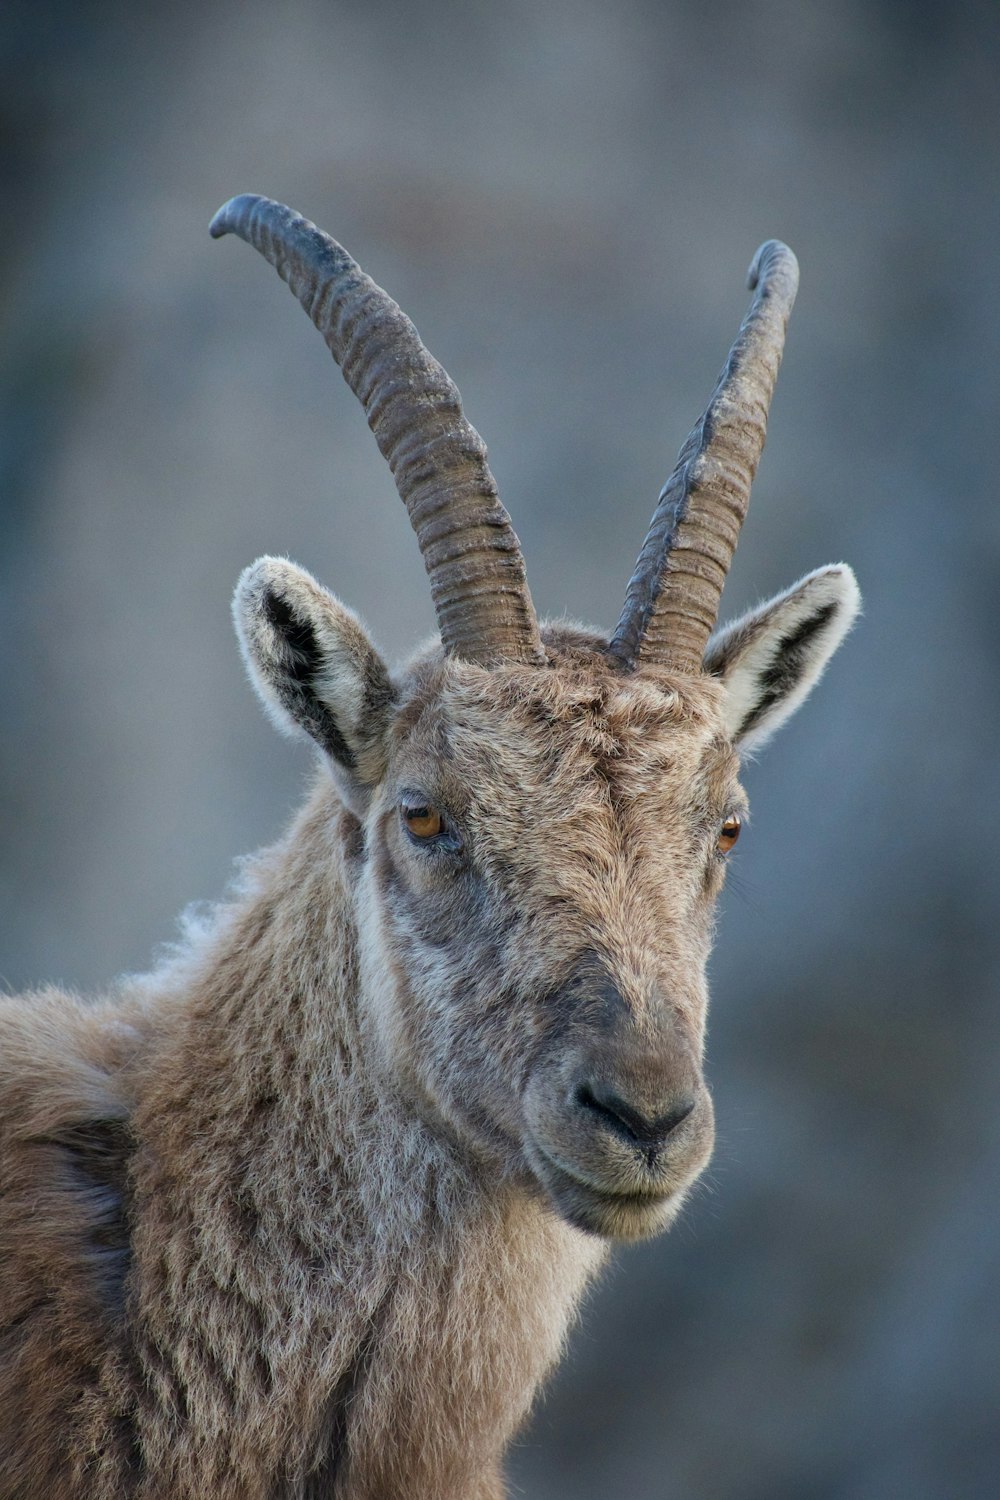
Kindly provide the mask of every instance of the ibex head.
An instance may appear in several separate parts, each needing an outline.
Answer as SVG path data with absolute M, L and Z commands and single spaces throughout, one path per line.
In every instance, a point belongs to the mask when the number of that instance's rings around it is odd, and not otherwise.
M 667 1225 L 711 1151 L 714 1120 L 701 1069 L 712 911 L 747 803 L 737 778 L 739 750 L 763 742 L 806 696 L 857 614 L 858 588 L 845 565 L 820 569 L 712 638 L 721 591 L 747 505 L 798 277 L 795 258 L 781 243 L 764 244 L 750 269 L 754 297 L 714 393 L 662 492 L 613 636 L 537 624 L 518 542 L 456 389 L 399 308 L 334 241 L 286 207 L 248 195 L 220 209 L 211 233 L 235 232 L 265 254 L 311 315 L 364 409 L 410 515 L 430 577 L 442 643 L 392 677 L 356 617 L 297 566 L 264 558 L 243 574 L 235 614 L 252 681 L 277 722 L 314 739 L 359 827 L 353 897 L 362 950 L 358 1006 L 394 1089 L 436 1129 L 547 1198 L 573 1224 L 604 1236 L 638 1239 Z

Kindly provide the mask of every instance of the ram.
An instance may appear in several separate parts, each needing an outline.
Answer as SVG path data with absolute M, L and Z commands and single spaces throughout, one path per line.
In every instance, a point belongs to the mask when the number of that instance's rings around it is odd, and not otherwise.
M 751 266 L 752 302 L 717 387 L 661 495 L 613 635 L 536 622 L 518 542 L 457 391 L 398 307 L 333 240 L 282 205 L 247 195 L 224 206 L 211 231 L 245 238 L 278 269 L 324 336 L 389 462 L 429 573 L 441 640 L 391 674 L 356 616 L 296 565 L 264 557 L 242 575 L 233 607 L 249 675 L 277 725 L 315 743 L 314 790 L 285 838 L 250 863 L 238 889 L 160 970 L 89 1002 L 52 989 L 0 1001 L 0 1494 L 7 1500 L 207 1499 L 494 1500 L 503 1495 L 502 1454 L 559 1355 L 581 1294 L 613 1242 L 651 1236 L 671 1223 L 713 1148 L 713 1111 L 701 1070 L 712 911 L 745 810 L 737 753 L 764 740 L 806 695 L 855 617 L 859 595 L 848 567 L 824 567 L 713 637 L 719 598 L 746 508 L 798 276 L 792 252 L 768 241 Z

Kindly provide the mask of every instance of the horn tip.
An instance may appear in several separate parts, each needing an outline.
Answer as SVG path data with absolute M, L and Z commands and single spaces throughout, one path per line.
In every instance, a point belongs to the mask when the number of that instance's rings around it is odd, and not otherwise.
M 272 201 L 258 194 L 244 193 L 233 197 L 221 206 L 212 218 L 209 227 L 209 232 L 212 238 L 217 239 L 237 229 L 237 227 L 257 205 Z
M 756 290 L 761 281 L 770 279 L 777 275 L 784 275 L 791 283 L 793 289 L 797 287 L 799 276 L 799 268 L 796 256 L 786 244 L 776 239 L 764 241 L 755 253 L 747 274 L 748 289 Z

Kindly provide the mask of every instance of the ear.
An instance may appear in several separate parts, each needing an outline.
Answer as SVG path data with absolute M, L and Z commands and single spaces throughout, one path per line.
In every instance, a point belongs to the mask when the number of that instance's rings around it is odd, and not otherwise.
M 324 751 L 353 810 L 385 773 L 386 755 L 385 739 L 395 694 L 386 667 L 357 617 L 302 569 L 286 560 L 264 557 L 245 570 L 239 581 L 233 603 L 234 620 L 250 678 L 271 718 L 284 733 L 305 733 Z
M 733 743 L 743 749 L 759 748 L 804 701 L 858 615 L 861 600 L 855 577 L 850 567 L 842 564 L 825 567 L 810 574 L 783 593 L 751 611 L 713 636 L 706 651 L 704 671 L 723 680 L 726 688 L 726 728 Z

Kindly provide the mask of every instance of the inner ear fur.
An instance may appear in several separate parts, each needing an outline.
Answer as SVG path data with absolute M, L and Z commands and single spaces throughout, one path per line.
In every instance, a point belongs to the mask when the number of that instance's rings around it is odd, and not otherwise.
M 244 571 L 238 583 L 233 602 L 234 621 L 249 675 L 269 715 L 283 732 L 310 736 L 350 785 L 373 787 L 385 771 L 385 738 L 395 693 L 387 669 L 357 616 L 301 568 L 287 560 L 263 557 Z
M 721 679 L 726 687 L 726 729 L 732 742 L 744 750 L 761 746 L 806 698 L 857 617 L 861 600 L 854 572 L 845 564 L 836 564 L 816 570 L 791 587 L 719 631 L 708 643 L 703 670 Z

